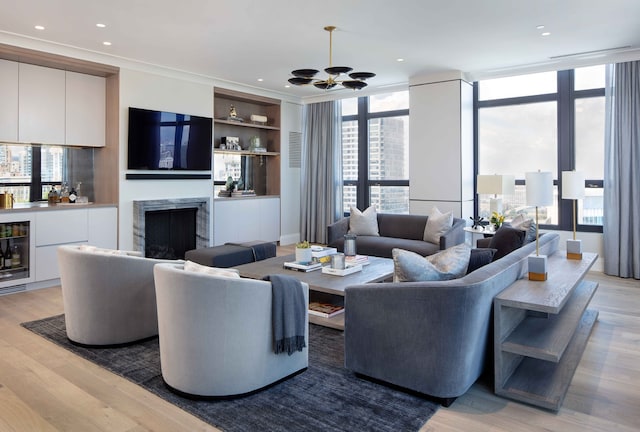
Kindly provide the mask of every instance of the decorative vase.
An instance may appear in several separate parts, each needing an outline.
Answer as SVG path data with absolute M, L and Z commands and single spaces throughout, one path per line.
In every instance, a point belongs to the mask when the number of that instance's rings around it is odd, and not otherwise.
M 295 251 L 295 260 L 298 262 L 311 262 L 312 260 L 312 252 L 311 248 L 296 248 Z

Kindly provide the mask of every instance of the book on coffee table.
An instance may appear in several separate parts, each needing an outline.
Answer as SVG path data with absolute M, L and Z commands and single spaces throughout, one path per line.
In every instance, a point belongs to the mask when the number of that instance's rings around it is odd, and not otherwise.
M 345 307 L 328 303 L 314 302 L 309 302 L 309 314 L 318 316 L 326 318 L 330 318 L 344 312 L 344 308 Z
M 319 262 L 305 262 L 296 261 L 292 262 L 284 262 L 282 266 L 286 269 L 294 270 L 298 271 L 307 272 L 318 270 L 322 268 L 322 264 Z
M 316 245 L 312 246 L 311 245 L 312 253 L 312 257 L 315 258 L 321 258 L 327 256 L 334 255 L 332 254 L 337 254 L 337 248 L 330 247 L 314 246 Z

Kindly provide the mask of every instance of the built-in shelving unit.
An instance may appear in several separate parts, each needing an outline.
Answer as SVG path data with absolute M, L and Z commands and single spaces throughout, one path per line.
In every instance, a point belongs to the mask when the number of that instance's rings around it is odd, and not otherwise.
M 560 409 L 599 312 L 587 308 L 598 286 L 595 282 L 583 280 L 586 274 L 598 257 L 595 253 L 585 253 L 582 260 L 568 260 L 565 252 L 556 252 L 548 258 L 548 280 L 543 282 L 520 279 L 502 292 L 494 299 L 495 339 L 494 351 L 495 357 L 495 394 L 556 411 Z
M 241 171 L 245 185 L 249 186 L 259 195 L 269 195 L 280 196 L 280 130 L 281 108 L 280 100 L 219 88 L 214 88 L 214 173 L 220 173 L 220 167 L 215 164 L 228 163 L 228 160 L 216 159 L 215 156 L 223 156 L 229 158 L 238 157 L 237 161 L 231 161 L 237 167 L 236 171 Z M 219 149 L 222 137 L 237 137 L 242 150 Z M 257 137 L 260 142 L 260 147 L 265 148 L 266 152 L 259 152 L 249 151 L 252 137 Z M 255 123 L 250 121 L 252 114 L 267 117 L 267 123 Z M 226 176 L 230 175 L 236 179 L 241 175 L 236 172 L 224 173 L 225 178 L 213 178 L 219 183 L 226 180 Z M 236 112 L 238 120 L 229 119 L 232 105 Z

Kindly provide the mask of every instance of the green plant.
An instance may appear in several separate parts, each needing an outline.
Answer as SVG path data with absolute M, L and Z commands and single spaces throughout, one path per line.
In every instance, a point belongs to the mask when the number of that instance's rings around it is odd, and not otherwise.
M 303 249 L 309 248 L 311 247 L 310 243 L 306 240 L 305 241 L 299 242 L 296 244 L 296 248 Z
M 497 230 L 503 223 L 505 219 L 505 216 L 496 212 L 493 212 L 490 219 L 491 225 L 492 223 Z

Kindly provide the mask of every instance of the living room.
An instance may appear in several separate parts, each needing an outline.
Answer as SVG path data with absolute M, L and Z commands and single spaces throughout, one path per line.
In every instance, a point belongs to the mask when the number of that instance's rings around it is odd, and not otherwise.
M 283 248 L 305 239 L 322 242 L 302 225 L 304 163 L 295 165 L 295 137 L 305 132 L 304 114 L 308 105 L 329 100 L 343 100 L 405 92 L 409 95 L 410 134 L 408 148 L 411 157 L 407 186 L 409 197 L 407 204 L 410 214 L 428 214 L 433 204 L 466 220 L 476 216 L 476 201 L 488 207 L 488 197 L 475 194 L 475 174 L 495 174 L 475 168 L 473 82 L 485 80 L 639 60 L 638 41 L 627 35 L 607 44 L 582 44 L 554 54 L 583 53 L 570 57 L 552 60 L 541 54 L 538 66 L 532 61 L 503 61 L 502 66 L 465 68 L 452 61 L 429 68 L 426 60 L 404 77 L 394 75 L 410 61 L 410 53 L 393 54 L 394 66 L 380 66 L 357 55 L 358 50 L 370 52 L 371 32 L 357 31 L 347 18 L 332 20 L 331 13 L 294 26 L 305 54 L 270 53 L 274 43 L 264 43 L 264 52 L 251 54 L 260 61 L 239 63 L 250 56 L 239 48 L 259 44 L 261 32 L 251 33 L 245 27 L 258 26 L 258 6 L 241 3 L 225 19 L 243 18 L 243 23 L 221 32 L 238 54 L 216 54 L 228 68 L 218 73 L 199 64 L 188 68 L 186 56 L 203 57 L 206 50 L 175 52 L 176 59 L 164 63 L 147 55 L 143 44 L 134 51 L 116 51 L 129 43 L 123 38 L 109 46 L 90 47 L 45 32 L 55 30 L 56 14 L 47 15 L 47 6 L 22 3 L 19 14 L 8 13 L 0 21 L 1 58 L 13 62 L 40 57 L 40 66 L 69 64 L 78 69 L 101 68 L 106 82 L 106 144 L 94 153 L 94 203 L 115 207 L 113 248 L 135 250 L 134 201 L 211 198 L 208 228 L 210 245 L 220 244 L 215 233 L 221 230 L 242 231 L 247 218 L 235 213 L 235 218 L 216 226 L 217 207 L 223 204 L 214 197 L 211 179 L 130 178 L 139 171 L 127 169 L 128 108 L 135 107 L 218 118 L 214 97 L 216 88 L 280 101 L 279 186 L 277 240 Z M 637 335 L 636 280 L 604 277 L 605 253 L 602 228 L 578 231 L 584 250 L 600 254 L 593 269 L 601 280 L 601 290 L 594 299 L 603 314 L 584 357 L 593 369 L 581 365 L 565 411 L 552 414 L 497 398 L 491 389 L 478 385 L 449 409 L 440 409 L 423 430 L 486 430 L 494 420 L 502 429 L 519 430 L 544 427 L 552 430 L 628 428 L 638 427 L 629 409 L 638 398 L 638 390 L 632 385 L 624 385 L 638 375 L 636 369 L 623 363 L 638 356 L 632 335 Z M 145 418 L 137 424 L 146 429 L 166 429 L 162 417 L 176 429 L 203 429 L 210 427 L 140 389 L 84 361 L 69 359 L 70 355 L 32 337 L 25 337 L 17 323 L 61 313 L 61 297 L 44 290 L 31 290 L 2 298 L 3 312 L 10 316 L 3 345 L 8 353 L 2 381 L 9 405 L 26 409 L 13 425 L 37 424 L 37 430 L 46 423 L 30 423 L 30 418 L 53 417 L 58 429 L 108 428 L 101 419 L 98 427 L 78 407 L 87 391 L 93 401 L 82 408 L 102 419 L 108 418 L 100 407 L 101 402 L 116 412 L 122 429 L 133 426 L 131 418 Z M 377 73 L 377 77 L 367 80 L 369 87 L 359 93 L 322 91 L 315 88 L 284 87 L 294 68 L 326 66 L 327 38 L 323 25 L 338 24 L 334 39 L 335 60 Z M 536 25 L 546 24 L 548 29 L 526 28 L 545 44 L 552 37 L 577 28 L 559 22 L 565 13 L 548 4 L 553 13 L 536 15 Z M 50 401 L 13 393 L 21 383 L 33 391 L 39 382 L 47 388 L 61 384 L 73 402 L 50 406 Z M 91 10 L 69 1 L 68 10 L 78 10 L 73 19 L 101 20 Z M 560 233 L 562 244 L 573 235 L 565 219 L 542 231 Z M 467 11 L 470 5 L 444 6 L 440 16 Z M 608 384 L 603 396 L 587 394 L 599 390 L 592 375 Z M 419 2 L 411 2 L 416 19 L 429 13 Z M 361 13 L 379 23 L 355 5 L 347 5 L 345 16 Z M 420 45 L 430 45 L 443 36 L 423 34 Z M 113 16 L 105 31 L 120 26 L 124 17 Z M 540 42 L 519 43 L 520 51 L 534 50 Z M 632 2 L 620 4 L 630 16 L 638 7 Z M 39 371 L 40 377 L 33 381 L 22 367 Z M 28 17 L 28 7 L 43 10 L 39 17 Z M 594 1 L 591 6 L 602 14 L 601 21 L 612 22 Z M 400 30 L 395 47 L 410 38 Z M 215 28 L 224 15 L 203 26 Z M 266 54 L 278 60 L 264 67 Z M 392 12 L 399 24 L 405 20 L 400 12 Z M 602 357 L 623 357 L 622 364 Z M 254 218 L 262 217 L 260 211 L 248 210 Z M 391 14 L 384 2 L 375 6 Z M 49 398 L 64 397 L 52 389 Z M 627 46 L 610 52 L 591 52 Z M 44 30 L 33 29 L 33 25 L 44 25 Z M 395 62 L 399 56 L 407 57 L 404 62 Z M 216 17 L 215 11 L 207 10 L 209 17 Z M 433 54 L 420 52 L 422 59 Z M 503 20 L 513 16 L 504 11 Z M 540 36 L 546 29 L 553 34 Z M 109 394 L 108 387 L 118 388 Z M 328 222 L 317 229 L 323 231 Z

